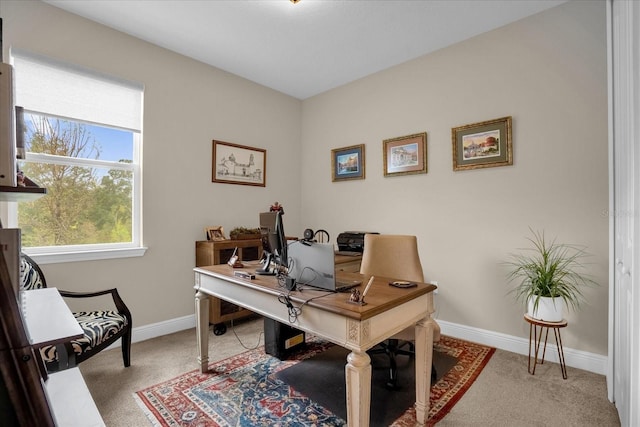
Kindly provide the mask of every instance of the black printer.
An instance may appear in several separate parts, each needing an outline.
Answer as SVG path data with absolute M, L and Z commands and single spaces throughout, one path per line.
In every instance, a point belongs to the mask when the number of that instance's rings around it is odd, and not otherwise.
M 349 252 L 357 252 L 362 253 L 364 249 L 364 238 L 365 234 L 380 234 L 376 232 L 352 231 L 346 231 L 339 234 L 337 238 L 338 250 L 342 252 L 344 251 Z

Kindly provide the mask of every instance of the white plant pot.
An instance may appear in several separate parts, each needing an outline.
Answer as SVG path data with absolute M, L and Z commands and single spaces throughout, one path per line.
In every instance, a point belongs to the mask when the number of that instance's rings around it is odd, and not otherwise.
M 534 306 L 535 298 L 531 297 L 528 302 L 528 315 L 532 318 L 549 322 L 559 322 L 563 320 L 563 313 L 564 303 L 561 298 L 541 297 L 539 298 L 538 305 L 534 312 Z

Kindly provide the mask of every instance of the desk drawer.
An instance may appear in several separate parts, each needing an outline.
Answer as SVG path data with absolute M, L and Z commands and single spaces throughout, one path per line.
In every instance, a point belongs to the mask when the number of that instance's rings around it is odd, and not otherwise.
M 356 256 L 336 255 L 335 259 L 335 263 L 336 271 L 352 272 L 357 273 L 360 271 L 361 259 L 363 258 L 360 256 Z

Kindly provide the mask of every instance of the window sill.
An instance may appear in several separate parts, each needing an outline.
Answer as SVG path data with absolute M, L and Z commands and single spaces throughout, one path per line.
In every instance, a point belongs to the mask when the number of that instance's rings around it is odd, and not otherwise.
M 24 248 L 24 252 L 32 258 L 39 264 L 49 264 L 70 262 L 99 260 L 123 258 L 138 257 L 143 256 L 148 248 L 145 247 L 140 247 L 136 248 L 110 249 L 85 251 L 75 251 L 52 253 L 38 253 L 30 252 L 28 248 Z

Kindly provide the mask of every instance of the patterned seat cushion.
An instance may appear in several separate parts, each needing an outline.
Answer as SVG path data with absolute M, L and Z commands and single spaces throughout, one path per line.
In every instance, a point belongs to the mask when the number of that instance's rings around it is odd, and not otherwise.
M 92 311 L 72 313 L 84 331 L 84 337 L 71 341 L 71 345 L 75 354 L 80 354 L 99 345 L 125 328 L 127 324 L 126 318 L 115 311 Z M 56 347 L 52 345 L 41 348 L 41 353 L 42 357 L 45 362 L 55 362 L 58 358 Z
M 27 290 L 40 289 L 45 287 L 42 278 L 34 268 L 31 268 L 31 266 L 24 257 L 21 257 L 20 271 L 21 277 L 21 281 L 20 286 L 21 290 Z

